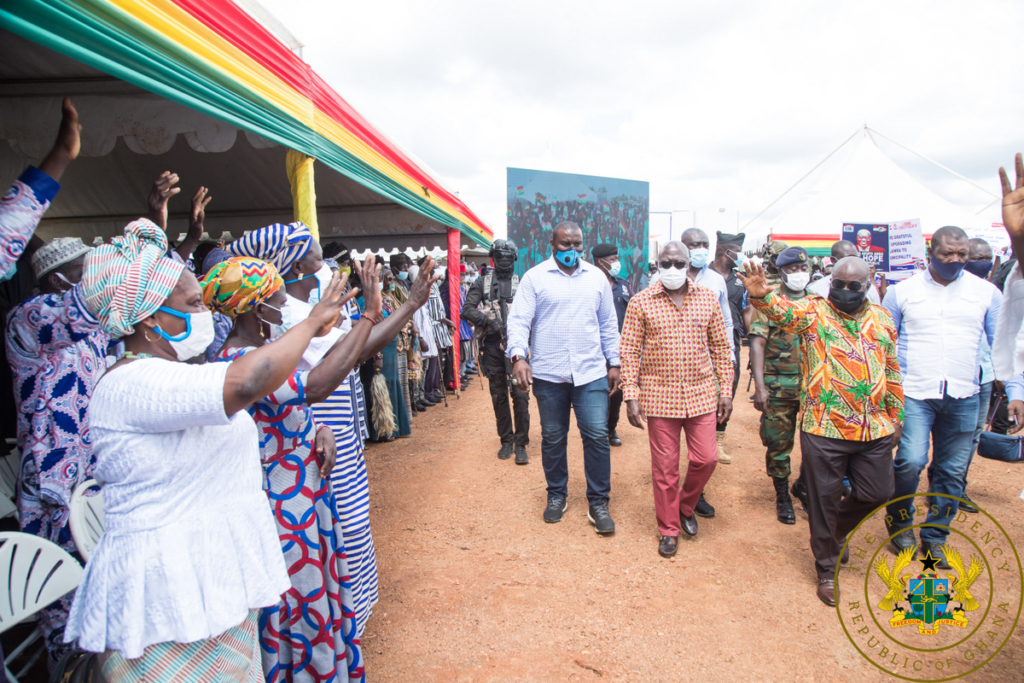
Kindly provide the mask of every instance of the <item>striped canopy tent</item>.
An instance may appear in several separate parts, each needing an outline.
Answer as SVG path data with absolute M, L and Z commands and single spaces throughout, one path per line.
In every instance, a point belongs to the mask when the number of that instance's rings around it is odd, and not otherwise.
M 999 207 L 977 213 L 965 209 L 934 193 L 900 167 L 878 147 L 873 137 L 877 132 L 865 127 L 852 136 L 798 183 L 805 189 L 787 208 L 774 218 L 763 220 L 746 230 L 745 251 L 757 250 L 770 240 L 803 247 L 813 256 L 828 256 L 833 243 L 840 239 L 843 223 L 882 223 L 918 219 L 927 240 L 935 230 L 945 225 L 955 225 L 974 235 L 991 228 L 993 220 L 998 221 Z M 979 198 L 988 203 L 993 199 L 979 192 Z
M 211 238 L 231 238 L 273 222 L 304 220 L 322 241 L 338 238 L 351 249 L 445 249 L 457 263 L 461 246 L 490 246 L 494 233 L 468 206 L 359 114 L 267 27 L 277 23 L 260 10 L 264 23 L 231 0 L 6 0 L 0 6 L 0 140 L 0 172 L 11 181 L 27 163 L 38 163 L 52 143 L 59 122 L 61 98 L 73 97 L 83 126 L 83 153 L 62 177 L 62 189 L 37 232 L 45 239 L 74 234 L 89 242 L 118 234 L 126 222 L 146 213 L 146 197 L 154 179 L 165 169 L 180 174 L 182 192 L 171 200 L 168 230 L 172 240 L 187 230 L 190 197 L 199 185 L 209 187 L 213 197 L 204 222 Z M 458 310 L 459 290 L 456 278 L 447 293 Z
M 475 213 L 351 107 L 298 56 L 240 6 L 227 0 L 7 0 L 0 5 L 0 139 L 0 167 L 6 179 L 15 177 L 24 164 L 40 160 L 51 143 L 60 118 L 60 99 L 68 94 L 76 104 L 84 128 L 82 157 L 67 171 L 61 192 L 39 230 L 44 239 L 59 235 L 110 236 L 145 210 L 145 197 L 154 178 L 165 169 L 180 174 L 182 191 L 171 203 L 171 238 L 187 229 L 188 199 L 199 184 L 209 187 L 213 196 L 205 224 L 215 238 L 225 231 L 236 237 L 251 228 L 301 217 L 317 226 L 323 241 L 336 236 L 352 248 L 447 247 L 449 229 L 457 230 L 456 243 L 490 245 L 493 232 Z

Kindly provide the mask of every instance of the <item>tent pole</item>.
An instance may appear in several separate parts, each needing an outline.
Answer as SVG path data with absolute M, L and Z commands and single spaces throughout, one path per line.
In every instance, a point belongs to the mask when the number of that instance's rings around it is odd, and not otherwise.
M 311 232 L 314 239 L 319 240 L 319 236 L 314 178 L 314 159 L 298 151 L 289 149 L 286 158 L 286 169 L 293 200 L 293 210 L 294 220 L 303 222 Z
M 461 386 L 459 367 L 460 363 L 460 329 L 461 307 L 461 274 L 460 270 L 461 260 L 460 246 L 461 242 L 461 231 L 455 228 L 447 228 L 448 245 L 447 262 L 449 307 L 451 315 L 451 319 L 454 324 L 452 353 L 453 381 L 456 395 L 460 396 Z

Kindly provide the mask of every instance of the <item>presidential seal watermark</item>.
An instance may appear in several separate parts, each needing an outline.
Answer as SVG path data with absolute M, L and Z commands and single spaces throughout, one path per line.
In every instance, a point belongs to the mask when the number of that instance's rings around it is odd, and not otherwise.
M 999 522 L 983 509 L 976 515 L 959 511 L 951 517 L 948 526 L 923 523 L 930 510 L 934 518 L 951 515 L 953 501 L 965 501 L 943 494 L 915 494 L 890 501 L 912 506 L 913 515 L 894 523 L 922 522 L 905 527 L 915 533 L 915 546 L 897 551 L 886 528 L 893 523 L 884 505 L 870 514 L 848 535 L 849 563 L 836 568 L 836 608 L 846 636 L 863 657 L 884 672 L 903 680 L 935 683 L 962 678 L 979 670 L 996 656 L 1014 632 L 1024 605 L 1024 571 L 1016 548 Z M 934 553 L 920 547 L 920 531 L 925 528 L 948 530 L 948 536 Z

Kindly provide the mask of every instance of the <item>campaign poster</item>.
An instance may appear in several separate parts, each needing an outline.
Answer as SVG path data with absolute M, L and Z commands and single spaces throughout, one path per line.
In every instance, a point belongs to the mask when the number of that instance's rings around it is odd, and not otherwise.
M 842 239 L 854 243 L 862 259 L 870 265 L 875 266 L 877 273 L 889 273 L 889 224 L 874 223 L 870 224 L 844 223 L 842 230 Z
M 597 243 L 614 243 L 618 246 L 621 268 L 619 276 L 630 282 L 632 291 L 639 291 L 647 275 L 649 220 L 649 182 L 516 168 L 507 170 L 507 235 L 517 246 L 519 253 L 515 270 L 521 277 L 528 269 L 551 257 L 551 236 L 553 228 L 561 222 L 570 221 L 579 225 L 583 233 L 584 259 L 592 262 L 591 250 Z
M 925 245 L 919 220 L 914 219 L 894 222 L 889 225 L 889 268 L 886 274 L 888 279 L 893 281 L 906 279 L 925 266 Z

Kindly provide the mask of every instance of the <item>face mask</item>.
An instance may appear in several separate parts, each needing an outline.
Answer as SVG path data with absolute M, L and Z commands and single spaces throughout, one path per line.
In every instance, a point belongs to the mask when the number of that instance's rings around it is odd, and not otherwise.
M 400 271 L 396 274 L 398 278 L 403 281 L 408 280 L 409 276 L 409 272 L 407 271 Z
M 571 268 L 576 266 L 580 257 L 580 252 L 574 249 L 567 251 L 556 251 L 554 255 L 557 261 L 558 261 L 567 267 Z
M 378 289 L 381 293 L 382 292 L 384 291 L 384 286 L 383 282 L 378 282 Z
M 794 292 L 800 292 L 806 287 L 810 280 L 809 273 L 805 272 L 794 272 L 785 276 L 785 284 L 787 288 Z
M 737 269 L 741 269 L 746 260 L 746 256 L 741 252 L 733 254 L 727 252 L 727 257 L 732 260 L 734 264 L 733 268 Z
M 610 277 L 617 277 L 621 271 L 621 264 L 619 261 L 615 261 L 608 269 L 608 273 Z
M 284 335 L 292 325 L 291 314 L 290 308 L 286 305 L 279 309 L 268 304 L 264 303 L 263 306 L 276 311 L 280 314 L 282 323 L 278 324 L 265 321 L 261 318 L 261 322 L 267 322 L 270 326 L 270 339 L 275 340 Z
M 993 261 L 970 261 L 965 265 L 964 269 L 978 277 L 984 279 L 987 277 L 993 266 Z
M 862 290 L 856 292 L 846 289 L 839 290 L 834 288 L 830 288 L 828 298 L 835 308 L 840 311 L 848 314 L 852 314 L 858 310 L 864 302 L 866 297 L 866 291 Z
M 408 274 L 410 279 L 414 280 L 418 278 L 419 272 L 419 266 L 413 265 L 409 269 Z
M 307 301 L 311 304 L 315 304 L 319 302 L 322 292 L 326 290 L 332 279 L 333 274 L 329 266 L 325 264 L 313 275 L 317 280 L 317 289 L 311 291 Z
M 58 279 L 67 284 L 69 288 L 73 288 L 75 283 L 71 283 L 63 274 L 58 271 L 54 273 Z M 988 267 L 991 268 L 991 265 Z
M 349 266 L 345 266 L 343 267 L 339 267 L 339 277 L 342 275 L 351 275 L 351 267 Z
M 682 287 L 686 283 L 687 277 L 686 269 L 678 269 L 673 267 L 668 269 L 659 269 L 660 281 L 667 290 L 676 290 Z
M 710 253 L 708 248 L 697 248 L 690 251 L 690 265 L 695 268 L 702 269 L 707 265 Z
M 954 261 L 947 263 L 942 262 L 937 259 L 932 259 L 931 266 L 935 273 L 943 279 L 951 281 L 957 279 L 962 271 L 966 266 L 966 262 Z
M 184 313 L 162 306 L 157 310 L 159 310 L 186 321 L 186 331 L 180 335 L 173 337 L 169 335 L 158 326 L 154 329 L 161 337 L 168 341 L 179 361 L 186 361 L 203 353 L 215 339 L 215 335 L 212 314 L 208 309 L 200 313 Z

